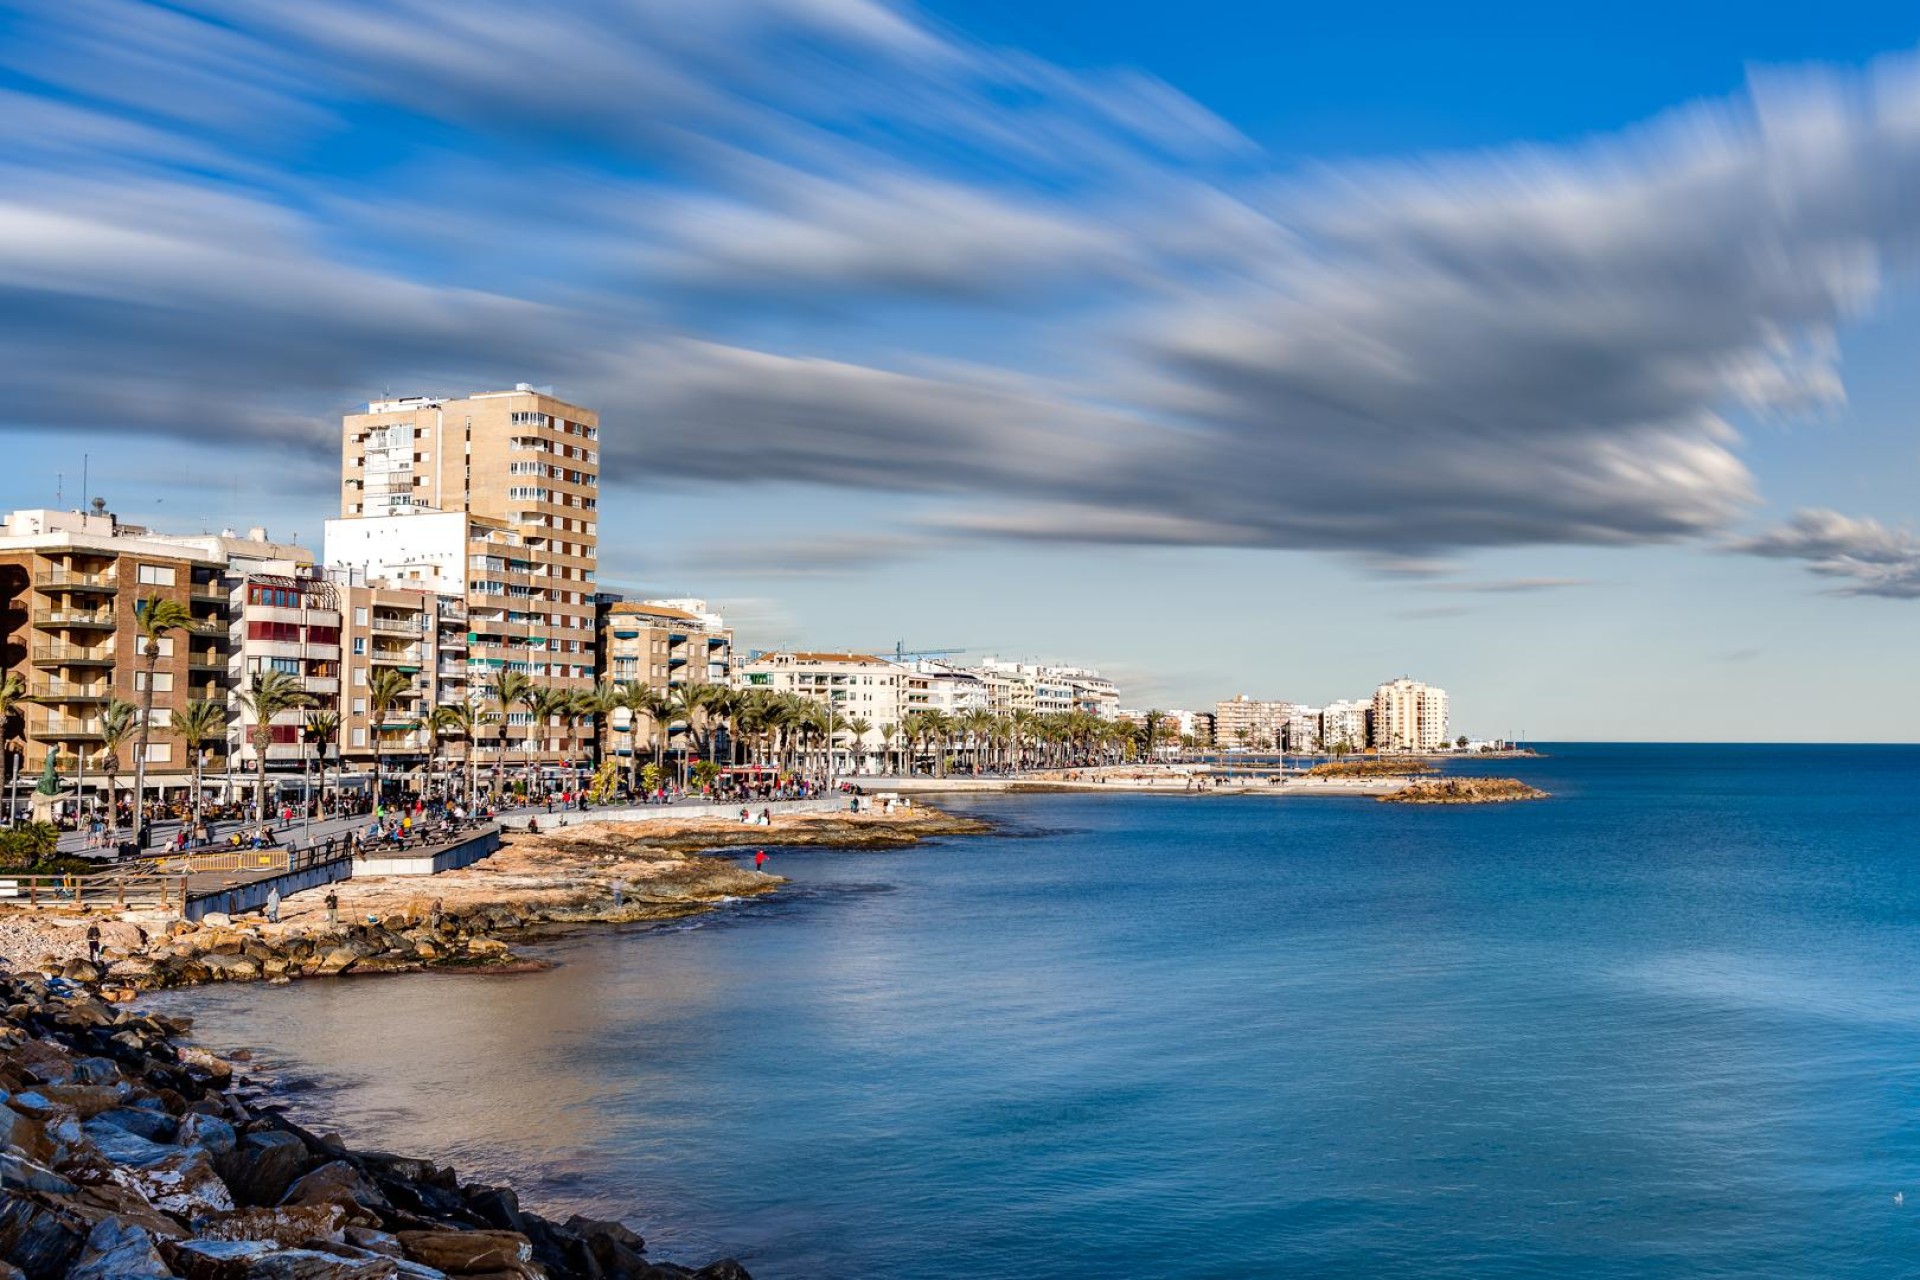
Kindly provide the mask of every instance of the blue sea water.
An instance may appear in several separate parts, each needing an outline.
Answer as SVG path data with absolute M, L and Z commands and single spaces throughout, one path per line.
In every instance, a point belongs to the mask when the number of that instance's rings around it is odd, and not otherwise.
M 467 1176 L 514 1177 L 538 1205 L 626 1216 L 670 1259 L 737 1254 L 760 1280 L 834 1277 L 1868 1277 L 1920 1275 L 1920 748 L 1561 746 L 1547 759 L 1498 765 L 1555 793 L 1546 803 L 1468 808 L 1398 807 L 1350 799 L 1116 796 L 984 797 L 953 804 L 1004 823 L 1002 833 L 883 853 L 776 851 L 790 889 L 695 923 L 577 936 L 550 947 L 561 966 L 542 975 L 346 981 L 193 993 L 203 1041 L 254 1046 L 308 1092 L 300 1104 L 359 1142 L 455 1161 Z

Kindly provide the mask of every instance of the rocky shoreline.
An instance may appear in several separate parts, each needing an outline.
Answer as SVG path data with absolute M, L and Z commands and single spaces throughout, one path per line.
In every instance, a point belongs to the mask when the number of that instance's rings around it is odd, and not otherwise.
M 620 1223 L 574 1216 L 561 1223 L 521 1209 L 511 1188 L 462 1183 L 455 1170 L 405 1156 L 349 1149 L 337 1136 L 306 1131 L 236 1081 L 232 1063 L 182 1042 L 190 1021 L 113 1006 L 78 984 L 37 976 L 0 976 L 0 1137 L 0 1276 L 42 1280 L 446 1280 L 748 1280 L 745 1268 L 727 1258 L 696 1270 L 645 1258 L 643 1238 Z
M 1393 793 L 1379 797 L 1381 803 L 1432 805 L 1457 805 L 1503 803 L 1550 798 L 1549 793 L 1512 778 L 1453 777 L 1420 779 Z

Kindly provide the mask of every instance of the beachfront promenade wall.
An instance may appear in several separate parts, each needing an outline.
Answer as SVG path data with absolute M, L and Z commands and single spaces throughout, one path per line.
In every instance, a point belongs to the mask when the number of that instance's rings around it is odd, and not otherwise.
M 354 860 L 353 874 L 357 876 L 405 876 L 432 875 L 469 866 L 496 852 L 500 846 L 499 828 L 490 828 L 468 839 L 432 852 L 407 852 L 383 853 Z
M 333 861 L 310 866 L 213 892 L 190 897 L 182 912 L 184 919 L 196 921 L 211 913 L 233 915 L 264 908 L 270 893 L 277 889 L 283 899 L 294 893 L 349 879 L 354 875 L 352 859 L 344 857 Z
M 847 809 L 852 797 L 838 796 L 804 800 L 716 803 L 686 803 L 618 808 L 596 807 L 583 812 L 558 808 L 552 813 L 516 813 L 499 819 L 502 828 L 524 831 L 530 819 L 537 820 L 542 831 L 552 830 L 564 820 L 572 826 L 587 822 L 638 822 L 709 817 L 737 818 L 743 807 L 755 816 L 765 809 L 776 815 L 815 812 L 828 812 Z

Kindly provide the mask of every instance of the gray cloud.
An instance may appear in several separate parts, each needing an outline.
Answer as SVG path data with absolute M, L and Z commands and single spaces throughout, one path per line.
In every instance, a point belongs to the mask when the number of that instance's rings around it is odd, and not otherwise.
M 878 0 L 735 0 L 693 8 L 585 0 L 533 10 L 492 0 L 274 6 L 82 0 L 24 5 L 37 59 L 0 55 L 64 91 L 32 102 L 33 141 L 0 176 L 0 331 L 12 426 L 114 428 L 329 456 L 341 404 L 387 387 L 447 392 L 526 379 L 553 383 L 603 410 L 609 482 L 791 482 L 922 494 L 928 532 L 1080 542 L 1326 549 L 1408 564 L 1471 547 L 1681 540 L 1726 529 L 1756 501 L 1728 411 L 1800 415 L 1842 403 L 1835 333 L 1912 264 L 1920 180 L 1920 82 L 1904 62 L 1860 78 L 1784 79 L 1596 145 L 1274 180 L 1233 130 L 1167 87 L 1137 75 L 1080 73 L 975 43 Z M 289 161 L 286 140 L 343 147 L 364 111 L 411 113 L 440 129 L 345 198 Z M 842 326 L 806 314 L 823 300 L 851 313 Z M 897 324 L 900 304 L 944 312 Z
M 1731 550 L 1755 556 L 1799 561 L 1815 574 L 1838 581 L 1832 593 L 1847 596 L 1874 596 L 1899 599 L 1920 599 L 1920 537 L 1909 531 L 1889 528 L 1874 519 L 1849 517 L 1833 511 L 1816 509 L 1799 511 L 1788 523 L 1758 536 L 1733 543 Z
M 685 558 L 696 577 L 795 578 L 834 577 L 896 563 L 929 548 L 929 539 L 908 534 L 879 533 L 772 539 L 702 545 L 689 551 Z

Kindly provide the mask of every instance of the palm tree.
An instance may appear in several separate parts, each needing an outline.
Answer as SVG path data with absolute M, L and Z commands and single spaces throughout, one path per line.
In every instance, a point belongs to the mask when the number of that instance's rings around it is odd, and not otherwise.
M 183 602 L 157 595 L 148 596 L 136 603 L 136 621 L 143 640 L 144 676 L 141 707 L 136 748 L 134 800 L 136 840 L 144 829 L 144 786 L 154 695 L 155 674 L 162 647 L 161 640 L 174 631 L 186 629 L 192 622 L 191 612 Z
M 266 776 L 268 752 L 273 742 L 273 720 L 282 713 L 308 706 L 313 700 L 294 675 L 274 670 L 254 671 L 250 684 L 234 692 L 234 697 L 256 721 L 250 734 L 256 757 L 256 819 L 264 823 L 267 818 Z
M 571 704 L 571 695 L 564 691 L 549 687 L 530 687 L 520 698 L 533 717 L 528 732 L 528 772 L 532 773 L 535 753 L 544 751 L 547 732 L 552 718 L 566 714 Z M 528 790 L 529 801 L 533 793 L 531 775 Z
M 879 725 L 880 743 L 883 760 L 883 772 L 891 773 L 894 767 L 893 758 L 893 746 L 898 727 L 895 723 L 889 722 Z
M 504 776 L 507 760 L 508 723 L 513 707 L 520 703 L 532 686 L 530 677 L 521 672 L 503 668 L 496 672 L 485 692 L 496 706 L 500 717 L 499 744 L 500 757 L 499 765 L 502 771 L 504 788 Z
M 220 703 L 196 700 L 172 711 L 169 724 L 171 731 L 181 738 L 191 758 L 193 777 L 193 812 L 196 825 L 201 820 L 203 809 L 202 780 L 204 745 L 211 740 L 224 740 L 226 725 L 226 707 Z
M 121 764 L 120 750 L 137 731 L 142 709 L 134 704 L 112 698 L 103 711 L 101 718 L 102 745 L 97 760 L 106 777 L 106 792 L 109 832 L 117 832 L 116 782 Z
M 652 723 L 666 700 L 648 684 L 628 681 L 615 687 L 613 701 L 608 711 L 623 710 L 628 713 L 629 791 L 637 797 L 640 792 L 640 724 L 643 717 Z
M 428 777 L 430 783 L 437 773 L 441 746 L 445 738 L 462 736 L 462 718 L 458 707 L 448 704 L 441 704 L 433 707 L 426 717 L 425 725 L 428 735 Z
M 323 813 L 326 796 L 327 766 L 326 761 L 326 745 L 337 740 L 341 722 L 339 712 L 330 710 L 316 710 L 307 712 L 304 722 L 304 737 L 306 742 L 319 747 L 320 798 Z
M 853 772 L 857 775 L 860 771 L 864 756 L 864 738 L 873 728 L 872 722 L 862 717 L 852 717 L 845 721 L 845 726 L 851 737 L 850 747 L 853 763 Z
M 1164 716 L 1164 712 L 1156 708 L 1147 710 L 1144 719 L 1144 745 L 1146 758 L 1150 764 L 1153 760 L 1157 729 Z
M 438 734 L 446 734 L 461 738 L 464 744 L 463 755 L 468 809 L 474 806 L 477 787 L 476 769 L 477 765 L 476 752 L 479 729 L 484 720 L 484 712 L 481 706 L 471 701 L 436 706 L 430 721 Z
M 394 668 L 389 667 L 374 669 L 368 684 L 368 702 L 371 719 L 375 764 L 373 793 L 376 806 L 383 802 L 383 743 L 392 725 L 388 722 L 414 692 L 412 677 Z M 416 727 L 416 722 L 409 718 L 402 725 L 409 729 Z
M 11 727 L 14 717 L 18 714 L 26 695 L 26 683 L 18 672 L 9 672 L 0 676 L 0 796 L 6 796 L 11 802 L 12 741 Z M 9 807 L 9 821 L 14 818 Z

